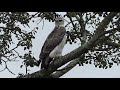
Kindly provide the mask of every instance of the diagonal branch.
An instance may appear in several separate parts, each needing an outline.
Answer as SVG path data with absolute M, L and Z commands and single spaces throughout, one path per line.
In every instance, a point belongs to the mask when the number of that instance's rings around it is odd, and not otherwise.
M 106 44 L 113 47 L 118 48 L 120 48 L 120 44 L 118 43 L 113 42 L 109 41 L 105 42 L 105 44 Z
M 82 45 L 86 42 L 87 38 L 87 33 L 85 29 L 85 25 L 86 26 L 82 17 L 82 15 L 83 17 L 82 12 L 80 12 L 78 13 L 79 17 L 76 15 L 75 16 L 81 27 L 80 31 L 82 36 L 83 37 L 81 41 L 81 45 Z M 84 61 L 85 58 L 85 53 L 82 55 Z M 79 62 L 79 64 L 80 64 L 80 63 Z
M 80 60 L 80 58 L 77 58 L 72 61 L 66 66 L 59 71 L 56 71 L 53 75 L 52 73 L 49 77 L 48 75 L 48 78 L 59 78 L 60 77 L 69 71 L 77 65 Z
M 73 22 L 75 22 L 71 19 L 73 18 L 69 15 L 69 13 L 67 13 L 68 15 L 68 19 L 69 18 L 71 23 L 73 27 L 73 31 L 74 29 L 77 34 L 77 36 L 79 39 L 80 41 L 81 39 L 78 33 L 77 33 L 76 26 Z
M 6 68 L 11 74 L 16 75 L 8 68 L 7 64 L 7 61 L 6 61 L 2 59 L 1 59 L 5 64 L 5 68 L 2 70 L 0 72 L 4 71 Z
M 75 16 L 81 27 L 81 33 L 83 38 L 81 42 L 82 42 L 83 45 L 86 41 L 87 37 L 87 33 L 85 27 L 86 26 L 82 17 L 83 16 L 81 11 L 80 13 L 79 11 L 79 18 L 76 14 Z
M 105 16 L 105 20 L 104 18 L 96 30 L 95 34 L 97 35 L 98 34 L 102 33 L 110 22 L 113 18 L 118 12 L 113 12 L 109 13 L 109 14 L 106 18 Z

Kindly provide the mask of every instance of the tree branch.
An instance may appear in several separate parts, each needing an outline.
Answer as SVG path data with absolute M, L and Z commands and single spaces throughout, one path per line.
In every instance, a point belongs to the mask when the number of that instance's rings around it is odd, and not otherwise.
M 11 74 L 16 75 L 8 68 L 7 64 L 7 61 L 6 61 L 2 59 L 1 59 L 5 64 L 5 68 L 2 70 L 0 72 L 5 70 L 6 68 Z
M 87 37 L 87 33 L 85 27 L 84 21 L 82 17 L 82 12 L 79 12 L 79 18 L 76 14 L 75 16 L 81 27 L 81 33 L 83 38 L 81 42 L 82 42 L 83 45 L 86 41 Z
M 70 13 L 66 13 L 68 14 L 68 19 L 69 18 L 71 23 L 72 23 L 73 28 L 77 34 L 77 38 L 78 37 L 80 41 L 81 39 L 78 33 L 77 33 L 76 26 L 73 22 L 72 18 L 69 14 Z
M 70 24 L 72 23 L 70 22 L 72 21 L 68 22 L 65 26 L 66 27 Z M 73 20 L 72 22 L 74 22 L 78 20 Z
M 69 71 L 74 67 L 77 65 L 81 58 L 77 58 L 72 61 L 66 66 L 59 71 L 56 71 L 53 75 L 52 73 L 49 77 L 48 75 L 48 78 L 59 78 L 60 77 Z
M 120 48 L 120 44 L 118 43 L 108 41 L 104 43 L 106 44 L 113 47 L 118 48 Z
M 81 27 L 80 31 L 82 36 L 83 37 L 81 41 L 81 45 L 82 45 L 86 42 L 87 38 L 87 33 L 85 29 L 86 24 L 85 26 L 84 21 L 82 17 L 82 15 L 83 17 L 82 12 L 79 12 L 78 16 L 79 14 L 79 18 L 76 14 L 75 16 Z M 82 56 L 84 58 L 82 58 L 84 61 L 85 57 L 85 52 Z M 80 64 L 80 63 L 79 62 L 79 64 Z
M 110 12 L 106 18 L 105 16 L 105 20 L 104 18 L 98 27 L 95 32 L 97 36 L 98 33 L 98 35 L 104 31 L 107 26 L 113 18 L 118 12 L 111 12 L 111 14 Z

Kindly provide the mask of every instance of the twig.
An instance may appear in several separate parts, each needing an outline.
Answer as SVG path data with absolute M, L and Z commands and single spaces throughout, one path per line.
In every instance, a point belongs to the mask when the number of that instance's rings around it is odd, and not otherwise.
M 8 71 L 14 75 L 16 75 L 7 67 L 6 67 Z
M 65 19 L 64 20 L 68 23 L 70 22 Z
M 30 19 L 34 17 L 38 14 L 40 13 L 38 12 L 33 15 L 30 15 L 32 16 L 28 19 Z
M 11 73 L 14 75 L 15 75 L 7 66 L 7 64 L 5 60 L 1 59 L 5 64 L 5 66 L 4 71 L 6 69 Z M 2 69 L 1 71 L 3 71 Z
M 10 50 L 11 51 L 16 49 L 17 47 L 18 49 L 18 44 L 17 46 Z
M 42 31 L 44 26 L 44 21 L 43 19 L 43 22 Z
M 71 70 L 71 69 L 77 65 L 81 58 L 82 57 L 78 58 L 77 58 L 71 61 L 68 65 L 61 69 L 56 71 L 56 72 L 48 76 L 48 78 L 58 78 L 63 75 L 67 72 Z
M 28 70 L 27 69 L 27 65 L 25 63 L 26 73 L 26 75 Z
M 19 57 L 23 59 L 25 58 L 22 58 L 16 50 L 13 50 L 17 53 L 18 57 Z
M 96 17 L 94 16 L 98 13 L 95 13 L 92 17 L 91 14 L 89 19 L 86 12 L 86 19 L 85 26 L 86 24 L 91 18 Z
M 0 72 L 4 71 L 6 68 L 6 67 L 2 70 L 0 70 Z M 5 60 L 1 59 L 3 62 L 7 62 Z
M 2 70 L 0 70 L 0 72 L 4 71 L 6 68 L 6 67 Z
M 76 14 L 75 16 L 77 20 L 81 27 L 80 31 L 83 38 L 81 42 L 82 46 L 86 41 L 87 37 L 87 33 L 85 29 L 86 24 L 84 24 L 84 21 L 82 17 L 82 15 L 83 17 L 82 12 L 79 12 L 78 16 L 79 14 L 79 18 Z
M 73 22 L 71 17 L 70 17 L 68 13 L 68 16 L 72 24 L 73 28 L 77 34 L 77 36 L 79 39 L 80 41 L 81 39 L 78 33 L 77 32 L 76 27 Z
M 70 24 L 72 23 L 70 22 L 69 22 L 64 26 L 66 27 Z M 73 20 L 73 22 L 76 21 L 78 20 Z

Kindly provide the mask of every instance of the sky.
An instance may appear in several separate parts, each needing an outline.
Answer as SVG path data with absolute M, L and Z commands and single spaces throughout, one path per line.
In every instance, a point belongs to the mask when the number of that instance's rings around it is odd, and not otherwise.
M 59 78 L 119 78 L 120 76 L 120 66 L 117 66 L 116 64 L 111 68 L 106 69 L 98 68 L 97 69 L 94 65 L 88 64 L 83 65 L 85 66 L 79 66 L 77 65 L 71 70 L 67 73 L 61 77 Z M 28 25 L 30 25 L 30 28 L 26 27 L 25 29 L 22 25 L 21 28 L 28 30 L 30 30 L 34 29 L 35 26 L 38 26 L 39 28 L 39 29 L 36 35 L 34 36 L 36 37 L 33 41 L 33 46 L 32 50 L 33 54 L 34 55 L 36 59 L 38 59 L 40 52 L 40 51 L 45 40 L 51 31 L 53 30 L 54 26 L 54 22 L 52 22 L 44 21 L 44 26 L 42 30 L 43 21 L 42 23 L 41 21 L 41 23 L 37 25 L 37 23 L 32 23 L 32 22 Z M 0 78 L 17 78 L 15 77 L 19 74 L 17 73 L 25 73 L 25 67 L 20 68 L 20 66 L 22 63 L 22 61 L 20 60 L 17 62 L 12 62 L 8 63 L 8 68 L 14 73 L 16 74 L 14 75 L 12 74 L 6 70 L 2 72 L 0 72 Z M 62 56 L 63 55 L 64 55 L 70 52 L 80 46 L 79 45 L 78 43 L 74 44 L 71 44 L 73 45 L 67 44 L 66 44 L 63 50 Z M 35 67 L 31 68 L 28 69 L 30 69 L 29 73 L 32 73 L 37 71 L 41 68 L 39 67 Z M 20 54 L 24 53 L 25 51 L 20 48 L 16 50 L 19 51 Z M 4 68 L 1 64 L 0 69 L 1 71 Z M 65 14 L 61 12 L 60 14 L 64 15 L 62 14 Z M 14 47 L 13 45 L 11 48 Z

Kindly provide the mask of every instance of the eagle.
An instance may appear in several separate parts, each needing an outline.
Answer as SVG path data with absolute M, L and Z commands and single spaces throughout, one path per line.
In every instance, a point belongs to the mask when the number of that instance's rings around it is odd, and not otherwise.
M 55 26 L 52 32 L 50 33 L 45 41 L 41 50 L 41 52 L 39 56 L 38 66 L 39 66 L 41 62 L 41 69 L 48 69 L 49 64 L 56 58 L 62 56 L 62 52 L 64 47 L 65 46 L 67 37 L 66 36 L 66 30 L 64 26 L 64 18 L 61 16 L 57 16 L 55 19 Z

